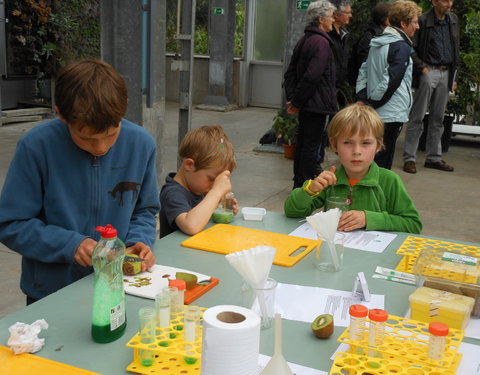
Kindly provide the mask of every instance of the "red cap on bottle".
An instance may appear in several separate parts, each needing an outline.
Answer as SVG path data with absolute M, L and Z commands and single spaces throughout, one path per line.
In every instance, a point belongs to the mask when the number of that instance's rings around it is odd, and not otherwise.
M 172 287 L 177 287 L 178 290 L 181 291 L 186 289 L 186 284 L 185 280 L 179 279 L 172 279 L 170 280 L 169 281 L 169 286 Z
M 107 224 L 105 227 L 99 226 L 96 227 L 96 231 L 97 231 L 101 232 L 101 236 L 104 238 L 112 238 L 117 237 L 117 231 L 111 224 Z
M 447 336 L 449 332 L 449 328 L 448 325 L 445 324 L 440 322 L 431 322 L 429 325 L 429 332 L 434 335 L 439 336 Z
M 388 312 L 382 309 L 371 309 L 369 312 L 369 319 L 376 322 L 384 322 L 388 320 Z
M 368 308 L 364 306 L 359 304 L 354 304 L 356 305 L 351 305 L 349 308 L 349 313 L 351 316 L 358 317 L 366 317 L 368 313 Z

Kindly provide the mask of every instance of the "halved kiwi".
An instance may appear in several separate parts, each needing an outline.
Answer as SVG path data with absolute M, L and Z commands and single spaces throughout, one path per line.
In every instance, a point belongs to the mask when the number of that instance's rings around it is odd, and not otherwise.
M 329 314 L 321 314 L 312 322 L 311 326 L 312 330 L 316 337 L 324 339 L 324 338 L 328 338 L 332 335 L 334 331 L 334 327 L 333 316 Z

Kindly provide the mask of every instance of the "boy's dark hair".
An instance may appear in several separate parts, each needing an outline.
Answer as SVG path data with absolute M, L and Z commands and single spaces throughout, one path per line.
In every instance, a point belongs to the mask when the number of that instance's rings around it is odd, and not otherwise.
M 127 88 L 124 80 L 112 66 L 100 60 L 88 59 L 72 63 L 64 67 L 57 76 L 55 84 L 55 101 L 61 115 L 69 125 L 81 127 L 88 126 L 94 128 L 96 133 L 102 133 L 110 127 L 117 127 L 126 111 L 128 102 Z

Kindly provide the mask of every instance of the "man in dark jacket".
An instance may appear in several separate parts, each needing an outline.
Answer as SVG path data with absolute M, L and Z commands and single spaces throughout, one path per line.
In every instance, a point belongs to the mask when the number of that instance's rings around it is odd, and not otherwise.
M 403 170 L 408 173 L 416 173 L 416 154 L 420 137 L 423 131 L 423 118 L 428 110 L 429 116 L 428 133 L 426 143 L 426 154 L 425 167 L 451 172 L 455 169 L 442 160 L 441 138 L 443 131 L 443 121 L 445 109 L 447 104 L 449 91 L 457 89 L 455 78 L 457 69 L 459 65 L 459 29 L 457 16 L 450 12 L 452 5 L 452 0 L 432 0 L 432 9 L 422 15 L 419 20 L 420 28 L 415 35 L 415 48 L 413 85 L 416 89 L 406 134 L 403 159 L 404 163 Z
M 347 78 L 349 54 L 350 54 L 349 33 L 345 26 L 348 25 L 352 16 L 351 2 L 348 0 L 331 0 L 336 9 L 334 13 L 334 21 L 332 29 L 329 34 L 333 42 L 333 51 L 335 59 L 337 98 L 339 109 L 343 108 L 347 103 L 348 97 L 350 96 Z
M 336 112 L 335 61 L 331 47 L 332 41 L 328 34 L 332 27 L 334 6 L 326 0 L 310 3 L 307 13 L 307 26 L 305 30 L 305 34 L 295 46 L 289 66 L 284 76 L 284 83 L 288 107 L 287 113 L 299 113 L 299 127 L 297 135 L 297 144 L 294 162 L 294 187 L 301 187 L 305 181 L 314 178 L 316 173 L 316 163 L 318 148 L 321 143 L 328 116 Z

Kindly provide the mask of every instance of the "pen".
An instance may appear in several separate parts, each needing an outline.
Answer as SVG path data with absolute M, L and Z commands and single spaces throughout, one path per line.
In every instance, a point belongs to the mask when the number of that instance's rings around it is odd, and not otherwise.
M 377 266 L 375 270 L 375 272 L 382 275 L 389 276 L 397 277 L 409 280 L 415 282 L 415 276 L 411 274 L 404 272 L 398 271 L 383 267 Z
M 398 282 L 411 285 L 416 285 L 416 282 L 412 280 L 400 278 L 389 276 L 375 274 L 371 276 L 374 278 Z

